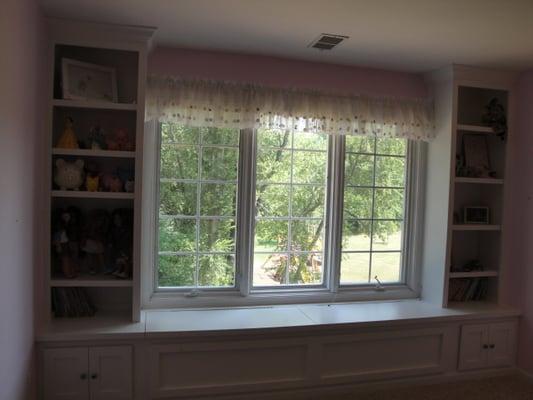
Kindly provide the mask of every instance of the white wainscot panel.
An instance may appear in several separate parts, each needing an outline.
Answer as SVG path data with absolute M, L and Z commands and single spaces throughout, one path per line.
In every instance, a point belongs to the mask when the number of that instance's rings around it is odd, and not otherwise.
M 176 345 L 154 345 L 150 346 L 151 360 L 151 391 L 154 398 L 248 390 L 256 390 L 299 386 L 307 380 L 308 372 L 308 346 L 304 341 L 284 340 L 277 341 L 261 340 L 263 341 L 245 342 L 211 343 Z
M 321 370 L 320 377 L 324 383 L 335 383 L 350 382 L 362 380 L 379 379 L 438 373 L 443 372 L 451 362 L 450 357 L 454 357 L 453 331 L 449 328 L 436 328 L 389 332 L 380 332 L 358 335 L 330 337 L 323 342 L 320 366 Z

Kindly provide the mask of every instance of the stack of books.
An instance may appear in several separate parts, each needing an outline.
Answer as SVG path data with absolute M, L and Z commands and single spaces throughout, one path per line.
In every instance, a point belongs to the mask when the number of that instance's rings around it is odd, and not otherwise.
M 94 316 L 96 309 L 89 296 L 84 288 L 74 287 L 59 287 L 52 289 L 52 309 L 55 317 L 75 317 Z
M 448 293 L 449 293 L 449 301 L 463 302 L 468 301 L 475 301 L 484 299 L 486 296 L 488 288 L 488 280 L 485 278 L 465 278 L 461 279 L 454 279 L 450 281 Z

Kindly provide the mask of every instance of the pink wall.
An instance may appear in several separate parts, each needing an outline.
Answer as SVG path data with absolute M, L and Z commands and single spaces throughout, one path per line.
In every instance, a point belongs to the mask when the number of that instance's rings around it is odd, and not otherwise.
M 180 76 L 184 77 L 247 82 L 251 82 L 276 87 L 294 87 L 308 89 L 313 89 L 345 94 L 364 94 L 378 96 L 409 97 L 423 97 L 427 95 L 426 88 L 420 75 L 372 69 L 286 59 L 263 56 L 246 55 L 218 52 L 168 48 L 157 48 L 149 57 L 148 72 L 154 74 Z
M 520 328 L 519 340 L 518 363 L 520 367 L 533 373 L 533 232 L 533 71 L 522 75 L 516 84 L 513 112 L 515 122 L 509 142 L 506 193 L 506 204 L 511 206 L 506 208 L 505 230 L 509 233 L 506 236 L 504 259 L 506 274 L 502 293 L 502 297 L 506 303 L 521 308 L 523 315 Z
M 35 397 L 34 372 L 33 272 L 34 264 L 34 202 L 36 179 L 36 146 L 38 135 L 38 104 L 39 83 L 37 77 L 40 70 L 38 53 L 41 48 L 40 35 L 42 27 L 37 5 L 34 0 L 3 0 L 0 16 L 0 47 L 3 55 L 0 64 L 0 172 L 0 258 L 0 400 L 31 399 Z

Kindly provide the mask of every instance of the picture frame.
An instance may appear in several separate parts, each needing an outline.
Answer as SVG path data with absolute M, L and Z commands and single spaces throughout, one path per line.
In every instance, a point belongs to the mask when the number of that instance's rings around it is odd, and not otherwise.
M 490 212 L 489 207 L 479 206 L 464 206 L 464 224 L 490 224 Z
M 486 178 L 491 176 L 491 167 L 490 163 L 487 138 L 485 135 L 475 134 L 465 134 L 463 137 L 463 144 L 464 164 L 466 176 L 480 178 Z
M 116 69 L 111 67 L 88 63 L 67 58 L 62 58 L 62 91 L 63 99 L 76 100 L 111 102 L 117 103 L 118 99 L 116 73 Z

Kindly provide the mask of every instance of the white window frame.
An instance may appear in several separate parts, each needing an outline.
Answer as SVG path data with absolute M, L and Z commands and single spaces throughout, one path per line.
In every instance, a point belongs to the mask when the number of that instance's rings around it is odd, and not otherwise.
M 153 121 L 146 124 L 144 137 L 142 212 L 143 227 L 142 231 L 141 282 L 142 307 L 147 309 L 156 308 L 169 308 L 224 307 L 347 301 L 363 301 L 420 298 L 421 246 L 423 229 L 424 173 L 426 162 L 426 145 L 422 142 L 408 141 L 406 160 L 405 208 L 402 259 L 403 282 L 383 285 L 385 290 L 377 290 L 374 284 L 358 285 L 339 285 L 341 250 L 343 191 L 334 188 L 344 188 L 344 136 L 329 136 L 326 210 L 330 210 L 325 221 L 324 264 L 324 285 L 308 287 L 252 287 L 255 178 L 256 137 L 255 132 L 248 130 L 241 131 L 239 160 L 238 193 L 235 288 L 214 288 L 195 290 L 188 288 L 157 288 L 157 248 L 159 164 L 159 124 Z

